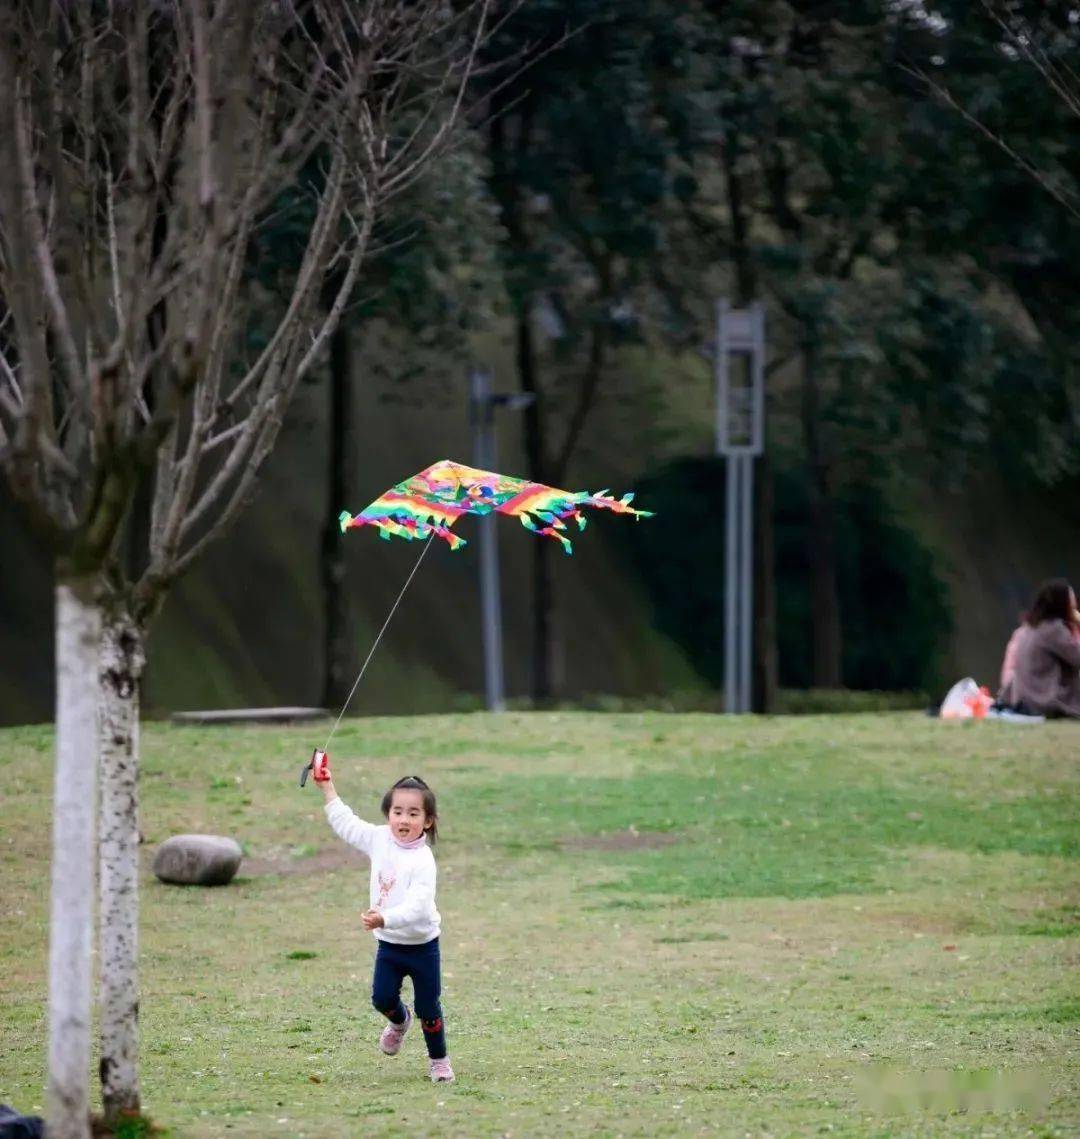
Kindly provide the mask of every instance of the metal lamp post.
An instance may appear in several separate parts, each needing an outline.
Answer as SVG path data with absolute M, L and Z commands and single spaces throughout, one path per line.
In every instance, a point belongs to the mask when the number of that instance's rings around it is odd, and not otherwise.
M 764 440 L 764 308 L 759 302 L 744 310 L 732 310 L 725 299 L 718 302 L 715 363 L 716 377 L 716 453 L 726 458 L 724 708 L 727 713 L 748 713 L 751 709 L 753 601 L 753 500 L 754 457 L 762 453 Z
M 505 709 L 500 578 L 496 513 L 492 512 L 479 520 L 481 615 L 484 664 L 485 700 L 487 710 L 501 712 Z M 535 397 L 529 393 L 492 393 L 492 373 L 483 369 L 475 368 L 470 371 L 470 416 L 473 428 L 474 465 L 481 470 L 494 470 L 496 466 L 495 412 L 498 407 L 520 410 L 530 405 Z

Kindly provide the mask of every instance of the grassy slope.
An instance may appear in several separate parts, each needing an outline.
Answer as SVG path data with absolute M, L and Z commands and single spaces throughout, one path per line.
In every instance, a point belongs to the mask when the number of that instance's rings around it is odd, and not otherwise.
M 322 388 L 302 389 L 255 499 L 231 531 L 175 588 L 153 632 L 146 687 L 147 704 L 155 711 L 249 703 L 318 704 L 322 698 L 323 612 L 319 593 L 318 560 L 323 513 L 326 400 Z M 623 518 L 595 517 L 568 559 L 553 542 L 552 571 L 556 606 L 554 663 L 568 693 L 649 693 L 701 687 L 679 651 L 652 627 L 648 606 L 608 533 L 634 524 Z M 459 528 L 468 545 L 455 554 L 436 542 L 395 617 L 350 711 L 409 713 L 426 709 L 459 710 L 461 693 L 483 692 L 476 521 L 466 519 Z M 412 401 L 403 407 L 382 401 L 396 389 L 360 375 L 355 430 L 358 459 L 353 500 L 334 507 L 358 510 L 387 486 L 445 456 L 469 461 L 472 449 L 463 390 L 403 389 Z M 349 587 L 356 610 L 356 667 L 363 659 L 420 553 L 418 543 L 380 542 L 372 532 L 352 532 L 346 543 Z M 533 537 L 510 518 L 499 529 L 507 691 L 515 697 L 528 691 Z M 575 488 L 626 490 L 652 459 L 630 446 L 634 424 L 622 422 L 603 401 L 594 426 L 602 444 L 583 448 L 569 479 Z M 518 440 L 520 422 L 510 417 L 501 424 L 498 466 L 511 473 L 524 471 Z
M 322 385 L 301 389 L 253 503 L 173 592 L 152 634 L 144 698 L 154 714 L 182 708 L 321 702 L 323 625 L 318 569 L 325 475 L 326 391 Z M 975 493 L 952 495 L 916 482 L 897 496 L 909 523 L 934 547 L 940 572 L 952 592 L 957 624 L 949 672 L 993 684 L 1006 638 L 1034 583 L 1050 573 L 1074 573 L 1080 542 L 1068 488 L 1054 495 L 1023 495 L 980 477 Z M 701 687 L 681 651 L 658 632 L 649 604 L 613 534 L 644 535 L 649 524 L 596 515 L 569 559 L 554 551 L 555 663 L 564 693 L 679 696 Z M 460 553 L 432 549 L 393 622 L 350 710 L 371 713 L 461 710 L 462 695 L 482 692 L 476 524 L 466 519 L 459 529 L 471 543 Z M 566 481 L 570 486 L 623 491 L 673 456 L 711 451 L 711 379 L 703 360 L 628 350 L 603 389 Z M 468 459 L 471 448 L 463 389 L 431 381 L 409 386 L 368 374 L 366 342 L 357 364 L 356 468 L 350 501 L 334 506 L 358 509 L 388 485 L 444 455 Z M 45 718 L 51 714 L 51 600 L 48 565 L 19 529 L 0 489 L 0 531 L 4 552 L 0 577 L 0 658 L 20 663 L 0 675 L 0 724 Z M 371 533 L 350 533 L 348 582 L 356 608 L 355 648 L 357 668 L 417 558 L 415 544 L 379 542 Z M 507 691 L 517 697 L 529 689 L 532 554 L 536 539 L 506 518 L 500 528 Z M 524 472 L 518 417 L 500 418 L 498 466 L 509 472 Z M 512 382 L 512 349 L 492 343 L 477 358 L 492 356 L 503 386 Z M 796 425 L 780 417 L 773 425 L 774 439 L 790 449 L 798 438 Z M 697 589 L 721 589 L 722 567 L 702 564 Z M 702 525 L 720 524 L 714 513 Z
M 318 703 L 322 698 L 322 617 L 317 564 L 323 506 L 326 393 L 318 387 L 301 391 L 258 495 L 233 530 L 178 587 L 163 613 L 153 640 L 146 695 L 156 710 L 247 703 Z M 1080 534 L 1068 494 L 1024 491 L 982 474 L 963 492 L 949 493 L 934 479 L 912 470 L 892 492 L 904 521 L 935 551 L 938 571 L 950 590 L 956 626 L 945 668 L 956 679 L 968 674 L 993 687 L 1005 642 L 1034 586 L 1047 575 L 1076 573 Z M 595 513 L 569 559 L 553 551 L 555 666 L 564 693 L 681 693 L 702 687 L 681 651 L 660 634 L 646 596 L 614 534 L 636 536 L 632 522 Z M 459 710 L 455 692 L 482 692 L 476 525 L 467 519 L 458 528 L 470 544 L 458 554 L 433 549 L 392 624 L 351 710 L 368 713 Z M 634 349 L 620 357 L 598 399 L 565 482 L 574 488 L 634 490 L 641 476 L 677 456 L 711 453 L 713 392 L 709 369 L 703 361 Z M 359 509 L 385 487 L 442 456 L 469 460 L 471 445 L 463 390 L 377 379 L 359 362 L 355 435 L 358 456 L 353 501 L 335 506 Z M 370 532 L 349 534 L 349 584 L 357 611 L 356 660 L 361 661 L 419 554 L 414 544 L 378 542 Z M 512 696 L 528 692 L 531 643 L 531 560 L 535 539 L 504 518 L 499 528 L 507 689 Z M 499 419 L 498 468 L 523 473 L 519 418 L 508 413 Z M 774 446 L 797 452 L 798 424 L 777 414 L 772 425 Z M 702 564 L 696 589 L 722 589 L 722 566 Z M 502 386 L 512 386 L 512 347 L 500 362 L 495 344 L 489 346 Z M 790 387 L 795 377 L 777 375 L 770 383 Z M 721 525 L 717 512 L 701 525 Z M 790 390 L 781 402 L 798 406 Z
M 370 813 L 393 776 L 418 770 L 439 790 L 444 841 L 439 850 L 446 1008 L 458 1084 L 436 1089 L 426 1083 L 419 1039 L 390 1061 L 374 1049 L 380 1023 L 367 1005 L 372 946 L 356 919 L 366 895 L 366 868 L 325 826 L 315 793 L 294 786 L 314 729 L 199 729 L 146 726 L 142 823 L 147 868 L 155 843 L 185 829 L 235 835 L 252 859 L 232 886 L 212 891 L 169 888 L 143 873 L 143 1083 L 146 1108 L 177 1136 L 350 1136 L 362 1134 L 535 1135 L 791 1134 L 944 1135 L 1066 1135 L 1080 1124 L 1075 1074 L 1077 889 L 1076 726 L 945 725 L 911 714 L 738 722 L 705 716 L 550 714 L 376 719 L 346 722 L 333 744 L 338 786 L 356 809 Z M 2 903 L 0 951 L 0 1100 L 28 1108 L 42 1103 L 51 734 L 44 727 L 0 732 Z M 1018 1070 L 1043 1088 L 1048 1104 L 1035 1114 L 875 1115 L 858 1085 L 879 1064 L 901 1073 L 957 1068 Z

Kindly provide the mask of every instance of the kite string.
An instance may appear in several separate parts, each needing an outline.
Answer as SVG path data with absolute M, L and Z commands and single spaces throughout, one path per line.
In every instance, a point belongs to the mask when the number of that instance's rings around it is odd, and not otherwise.
M 383 635 L 421 563 L 435 535 L 433 530 L 424 545 L 416 562 L 383 624 L 364 662 L 333 726 L 322 750 L 326 752 L 346 710 Z

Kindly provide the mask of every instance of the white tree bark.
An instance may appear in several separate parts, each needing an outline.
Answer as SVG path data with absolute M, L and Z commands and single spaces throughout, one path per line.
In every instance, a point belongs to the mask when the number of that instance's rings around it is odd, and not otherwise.
M 127 613 L 108 614 L 102 626 L 100 672 L 100 708 L 101 782 L 99 815 L 100 899 L 100 1073 L 105 1119 L 111 1123 L 140 1111 L 138 1076 L 138 845 L 137 782 L 139 746 L 139 704 L 140 680 L 145 659 L 142 632 Z
M 49 1009 L 49 1068 L 47 1122 L 49 1139 L 89 1139 L 89 1077 L 91 1014 L 91 956 L 94 888 L 94 841 L 95 793 L 98 745 L 97 682 L 101 620 L 92 578 L 72 578 L 60 582 L 56 589 L 56 729 L 51 896 Z

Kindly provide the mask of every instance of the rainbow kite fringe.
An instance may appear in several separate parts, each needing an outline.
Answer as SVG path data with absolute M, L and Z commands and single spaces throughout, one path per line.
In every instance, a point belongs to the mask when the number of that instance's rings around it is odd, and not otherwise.
M 484 515 L 494 512 L 518 516 L 524 528 L 559 541 L 567 554 L 572 554 L 572 545 L 566 534 L 566 520 L 573 519 L 582 531 L 588 522 L 580 509 L 586 506 L 639 517 L 652 517 L 652 512 L 632 508 L 633 492 L 616 499 L 606 489 L 596 493 L 573 492 L 474 468 L 444 459 L 391 488 L 358 514 L 340 513 L 339 520 L 342 531 L 369 525 L 377 527 L 384 541 L 396 536 L 411 540 L 438 536 L 456 550 L 467 543 L 450 529 L 463 514 Z

